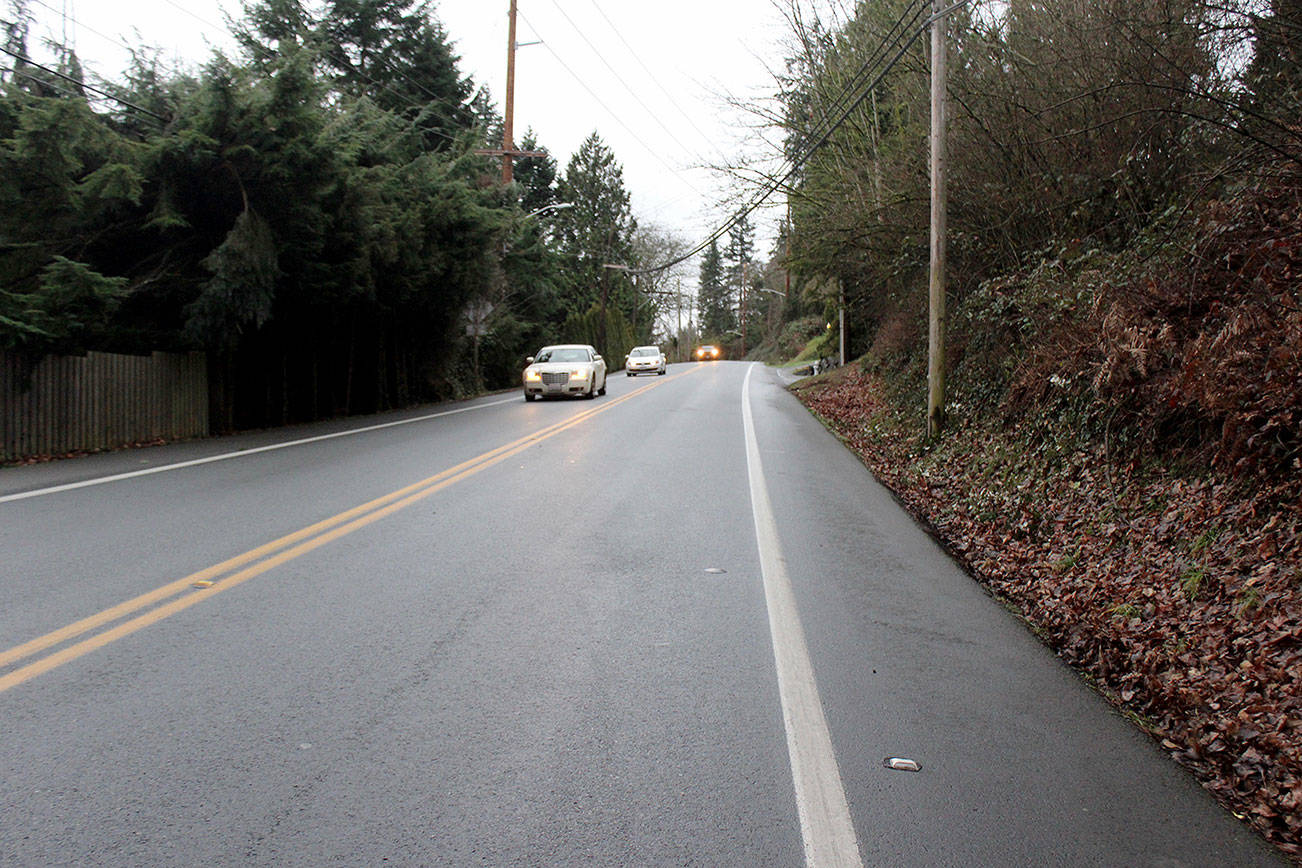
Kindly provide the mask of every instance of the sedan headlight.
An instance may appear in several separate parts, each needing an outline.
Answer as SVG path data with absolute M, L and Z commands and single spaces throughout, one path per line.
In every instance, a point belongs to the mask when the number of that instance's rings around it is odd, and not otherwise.
M 589 376 L 589 371 L 586 369 L 577 369 L 570 372 L 570 378 L 576 380 L 586 380 Z
M 531 369 L 527 369 L 524 375 L 525 381 L 531 383 L 537 383 L 541 381 L 541 375 L 538 370 Z

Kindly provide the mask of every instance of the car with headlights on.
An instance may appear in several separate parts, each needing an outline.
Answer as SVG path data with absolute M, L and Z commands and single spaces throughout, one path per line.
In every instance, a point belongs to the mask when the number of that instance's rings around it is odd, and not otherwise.
M 532 401 L 541 396 L 579 396 L 591 399 L 606 394 L 607 377 L 606 364 L 592 345 L 567 344 L 546 346 L 526 360 L 527 364 L 522 376 L 524 396 L 527 401 Z
M 642 346 L 633 348 L 626 357 L 625 364 L 626 375 L 630 377 L 643 373 L 654 373 L 658 375 L 665 375 L 667 367 L 667 359 L 658 346 Z
M 703 345 L 697 347 L 694 352 L 694 358 L 698 361 L 709 361 L 718 360 L 722 355 L 721 351 L 717 346 L 711 345 Z

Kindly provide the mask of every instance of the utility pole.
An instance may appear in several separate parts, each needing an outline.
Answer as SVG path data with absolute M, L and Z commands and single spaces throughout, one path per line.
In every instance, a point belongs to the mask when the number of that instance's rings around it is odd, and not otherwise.
M 946 63 L 945 20 L 941 12 L 943 0 L 932 0 L 933 17 L 931 39 L 931 134 L 930 149 L 931 203 L 929 298 L 927 439 L 937 437 L 944 422 L 945 388 L 945 339 L 946 203 L 945 163 L 946 129 Z
M 742 266 L 742 279 L 740 289 L 740 307 L 741 357 L 745 358 L 747 339 L 746 294 L 748 278 L 748 264 L 747 260 L 743 259 Z
M 628 265 L 620 263 L 603 263 L 601 303 L 599 330 L 599 339 L 601 343 L 599 350 L 603 356 L 607 354 L 607 314 L 609 302 L 609 275 L 612 270 L 627 272 L 632 271 Z M 607 238 L 607 252 L 613 243 L 614 229 L 613 226 Z M 636 308 L 633 316 L 636 323 Z M 636 282 L 634 287 L 636 299 Z
M 600 353 L 604 356 L 606 352 L 607 328 L 607 312 L 609 293 L 609 277 L 610 269 L 603 265 L 603 274 L 599 329 Z
M 847 360 L 847 334 L 845 310 L 845 296 L 843 284 L 839 288 L 839 307 L 838 311 L 839 329 L 839 365 L 844 366 Z
M 679 345 L 682 332 L 682 302 L 681 281 L 681 277 L 676 277 L 676 299 L 677 321 L 677 328 L 675 334 L 675 350 L 677 350 Z M 675 353 L 675 361 L 679 360 L 677 351 Z
M 502 156 L 502 181 L 505 186 L 513 182 L 513 157 L 546 156 L 547 152 L 542 150 L 522 151 L 515 148 L 513 138 L 514 92 L 515 70 L 515 54 L 518 44 L 516 40 L 517 0 L 510 0 L 509 7 L 507 73 L 502 145 L 500 149 L 476 149 L 474 153 L 487 156 Z M 537 43 L 523 43 L 527 45 Z
M 513 179 L 513 164 L 511 151 L 514 150 L 513 131 L 513 112 L 514 96 L 517 8 L 517 0 L 509 0 L 508 51 L 506 81 L 506 90 L 503 131 L 502 155 L 503 165 L 503 183 L 509 185 Z

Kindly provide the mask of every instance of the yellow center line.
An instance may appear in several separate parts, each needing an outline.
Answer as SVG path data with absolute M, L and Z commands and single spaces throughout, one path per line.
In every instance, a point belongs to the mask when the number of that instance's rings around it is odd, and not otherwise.
M 196 582 L 213 580 L 233 570 L 238 570 L 199 592 L 181 597 L 0 677 L 0 693 L 168 617 L 218 593 L 231 588 L 417 502 L 445 488 L 668 381 L 697 369 L 693 368 L 673 377 L 656 381 L 562 421 L 558 422 L 407 486 L 214 565 L 0 653 L 0 667 L 6 666 L 182 593 Z

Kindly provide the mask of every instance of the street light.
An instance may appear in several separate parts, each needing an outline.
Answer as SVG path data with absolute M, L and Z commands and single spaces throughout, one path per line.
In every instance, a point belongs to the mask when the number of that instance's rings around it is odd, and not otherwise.
M 561 202 L 547 205 L 537 209 L 524 215 L 521 219 L 527 219 L 538 215 L 550 210 L 556 210 L 574 207 L 575 203 L 569 202 Z

